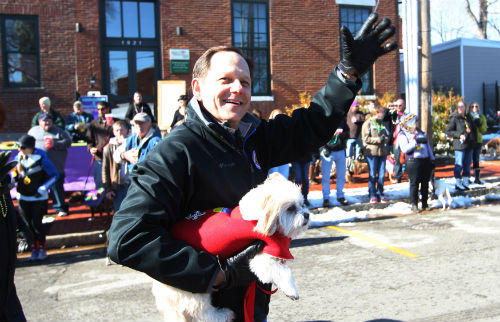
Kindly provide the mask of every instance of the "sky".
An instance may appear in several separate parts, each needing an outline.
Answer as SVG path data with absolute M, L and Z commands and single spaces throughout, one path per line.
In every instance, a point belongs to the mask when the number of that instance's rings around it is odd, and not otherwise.
M 432 27 L 431 39 L 432 45 L 437 44 L 460 37 L 465 38 L 476 38 L 476 33 L 471 20 L 465 11 L 465 0 L 431 0 L 431 29 Z M 496 23 L 497 26 L 500 26 L 500 1 L 498 1 L 489 7 L 489 19 L 493 19 Z M 488 39 L 496 40 L 500 40 L 500 35 L 492 28 L 488 26 Z M 443 25 L 446 32 L 444 34 L 444 41 L 441 37 L 434 29 L 439 25 Z M 472 11 L 477 15 L 478 9 L 478 0 L 470 0 L 471 2 Z M 494 2 L 496 0 L 490 0 L 490 2 Z

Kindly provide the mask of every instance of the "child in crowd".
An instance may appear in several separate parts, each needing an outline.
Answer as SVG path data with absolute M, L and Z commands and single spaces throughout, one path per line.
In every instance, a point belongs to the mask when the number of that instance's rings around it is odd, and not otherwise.
M 48 201 L 48 189 L 55 183 L 59 176 L 59 173 L 54 165 L 49 159 L 44 151 L 35 147 L 35 137 L 28 135 L 23 135 L 18 142 L 19 152 L 15 159 L 18 163 L 11 173 L 13 180 L 17 182 L 17 198 L 19 202 L 19 208 L 24 215 L 34 236 L 34 240 L 32 246 L 32 254 L 29 260 L 45 260 L 47 257 L 45 244 L 46 242 L 46 233 L 42 224 L 43 216 L 47 213 Z

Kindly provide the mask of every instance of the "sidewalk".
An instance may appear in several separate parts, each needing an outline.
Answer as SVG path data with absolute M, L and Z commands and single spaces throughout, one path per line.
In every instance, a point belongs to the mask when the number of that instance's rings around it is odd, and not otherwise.
M 385 188 L 385 194 L 389 201 L 387 204 L 369 204 L 368 199 L 368 173 L 362 173 L 356 177 L 356 183 L 347 183 L 344 189 L 345 195 L 350 204 L 340 208 L 335 197 L 335 184 L 331 184 L 331 192 L 330 199 L 332 208 L 322 208 L 321 184 L 313 184 L 310 188 L 310 192 L 308 198 L 311 203 L 311 227 L 318 227 L 359 220 L 377 219 L 400 215 L 407 215 L 411 213 L 408 201 L 408 181 L 405 174 L 402 183 L 396 184 L 390 183 L 386 175 Z M 89 207 L 80 203 L 70 203 L 70 215 L 66 217 L 58 217 L 49 205 L 49 214 L 43 218 L 48 231 L 47 242 L 47 249 L 75 248 L 105 243 L 105 233 L 111 222 L 112 216 L 96 214 L 92 221 Z M 449 178 L 445 180 L 452 186 L 450 193 L 454 196 L 454 207 L 466 207 L 479 203 L 498 202 L 500 198 L 500 160 L 481 161 L 482 173 L 482 180 L 487 183 L 483 185 L 471 185 L 471 191 L 460 192 L 454 191 L 453 164 L 437 164 L 435 174 L 437 178 Z M 430 200 L 431 211 L 440 210 L 441 204 L 436 200 Z M 18 257 L 28 256 L 30 254 L 24 253 Z

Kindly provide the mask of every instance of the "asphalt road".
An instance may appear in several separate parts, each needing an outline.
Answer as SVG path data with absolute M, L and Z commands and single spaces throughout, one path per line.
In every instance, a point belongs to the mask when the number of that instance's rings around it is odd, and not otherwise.
M 347 226 L 310 229 L 299 239 L 292 243 L 295 260 L 291 265 L 300 297 L 299 301 L 292 301 L 279 292 L 272 296 L 268 321 L 373 321 L 440 322 L 459 321 L 500 322 L 500 207 L 496 205 L 466 208 L 357 223 Z M 156 310 L 151 292 L 151 280 L 143 274 L 118 265 L 105 266 L 103 247 L 51 255 L 46 262 L 32 264 L 24 260 L 20 261 L 16 273 L 16 284 L 28 321 L 161 321 L 161 316 Z

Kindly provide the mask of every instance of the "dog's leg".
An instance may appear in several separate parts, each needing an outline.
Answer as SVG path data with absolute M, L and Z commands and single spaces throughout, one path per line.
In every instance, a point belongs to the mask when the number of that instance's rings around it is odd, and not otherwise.
M 294 300 L 300 299 L 293 279 L 291 269 L 285 264 L 280 262 L 280 260 L 266 254 L 257 254 L 250 262 L 250 268 L 261 282 L 266 283 L 274 283 L 285 295 Z

